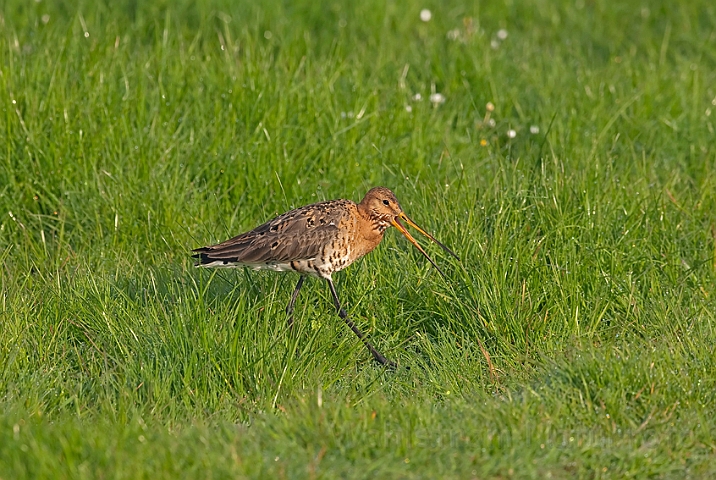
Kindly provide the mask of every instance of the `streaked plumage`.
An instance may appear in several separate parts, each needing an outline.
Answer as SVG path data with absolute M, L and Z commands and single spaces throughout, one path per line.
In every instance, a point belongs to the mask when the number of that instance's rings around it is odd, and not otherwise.
M 402 219 L 457 258 L 455 254 L 420 228 L 404 214 L 395 195 L 387 188 L 377 187 L 370 190 L 359 204 L 349 200 L 335 200 L 308 205 L 285 213 L 252 230 L 215 245 L 196 249 L 197 266 L 208 267 L 231 267 L 244 266 L 255 269 L 298 272 L 301 276 L 287 308 L 290 324 L 294 303 L 306 275 L 322 278 L 328 281 L 339 314 L 366 345 L 376 359 L 383 364 L 393 364 L 377 352 L 350 320 L 340 305 L 332 280 L 332 273 L 342 270 L 372 250 L 380 243 L 387 228 L 392 225 L 402 232 L 440 272 L 438 267 L 406 230 L 398 219 Z

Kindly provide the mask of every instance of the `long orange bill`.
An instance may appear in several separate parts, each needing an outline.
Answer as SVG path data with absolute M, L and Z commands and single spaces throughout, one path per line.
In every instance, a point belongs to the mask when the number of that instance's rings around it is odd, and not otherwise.
M 457 260 L 460 261 L 460 258 L 450 249 L 431 235 L 425 231 L 409 218 L 405 213 L 400 213 L 400 218 L 406 221 L 406 223 L 416 229 L 422 234 L 437 244 L 445 251 L 451 255 Z
M 448 248 L 425 231 L 403 213 L 401 213 L 391 221 L 392 225 L 402 233 L 421 253 L 438 271 L 444 278 L 446 278 L 444 273 L 432 259 L 428 255 L 424 250 L 412 236 L 398 219 L 398 217 L 404 220 L 409 225 L 418 230 L 422 234 L 439 245 L 441 247 L 447 252 L 459 260 L 458 256 Z

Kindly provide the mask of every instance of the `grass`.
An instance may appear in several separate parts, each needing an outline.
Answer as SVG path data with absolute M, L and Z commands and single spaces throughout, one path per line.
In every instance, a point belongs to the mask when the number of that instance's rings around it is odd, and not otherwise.
M 427 2 L 244 2 L 168 2 L 4 2 L 0 8 L 0 291 L 0 478 L 625 478 L 704 478 L 716 475 L 716 357 L 716 161 L 714 137 L 716 90 L 716 8 L 709 2 Z M 459 264 L 431 246 L 430 251 L 449 276 L 446 282 L 395 231 L 370 255 L 334 278 L 349 312 L 382 352 L 401 363 L 397 372 L 384 372 L 333 312 L 324 283 L 308 281 L 296 307 L 296 329 L 288 332 L 283 311 L 296 277 L 265 272 L 213 272 L 194 269 L 188 250 L 236 234 L 295 206 L 340 197 L 358 200 L 374 184 L 392 188 L 409 214 L 462 256 Z M 420 22 L 419 11 L 428 6 L 433 20 Z M 443 93 L 446 102 L 432 106 L 430 94 Z

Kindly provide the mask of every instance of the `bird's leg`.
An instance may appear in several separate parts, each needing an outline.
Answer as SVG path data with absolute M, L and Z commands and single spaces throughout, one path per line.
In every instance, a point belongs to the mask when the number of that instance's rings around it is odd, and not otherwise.
M 327 278 L 328 283 L 333 297 L 334 303 L 339 315 L 370 351 L 374 359 L 383 365 L 391 367 L 395 367 L 397 366 L 394 361 L 389 360 L 376 350 L 368 340 L 366 336 L 362 333 L 348 316 L 347 312 L 342 308 L 334 285 L 331 279 Z
M 300 291 L 305 278 L 304 274 L 300 276 L 299 280 L 291 296 L 290 301 L 286 309 L 286 313 L 288 317 L 288 322 L 289 328 L 293 328 L 293 313 L 294 305 Z

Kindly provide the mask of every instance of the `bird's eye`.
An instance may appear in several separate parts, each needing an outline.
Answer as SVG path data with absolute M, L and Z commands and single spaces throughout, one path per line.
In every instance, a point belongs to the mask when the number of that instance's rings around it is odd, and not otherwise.
M 387 200 L 383 200 L 383 204 L 387 206 L 389 206 L 390 203 L 389 200 L 385 199 Z

